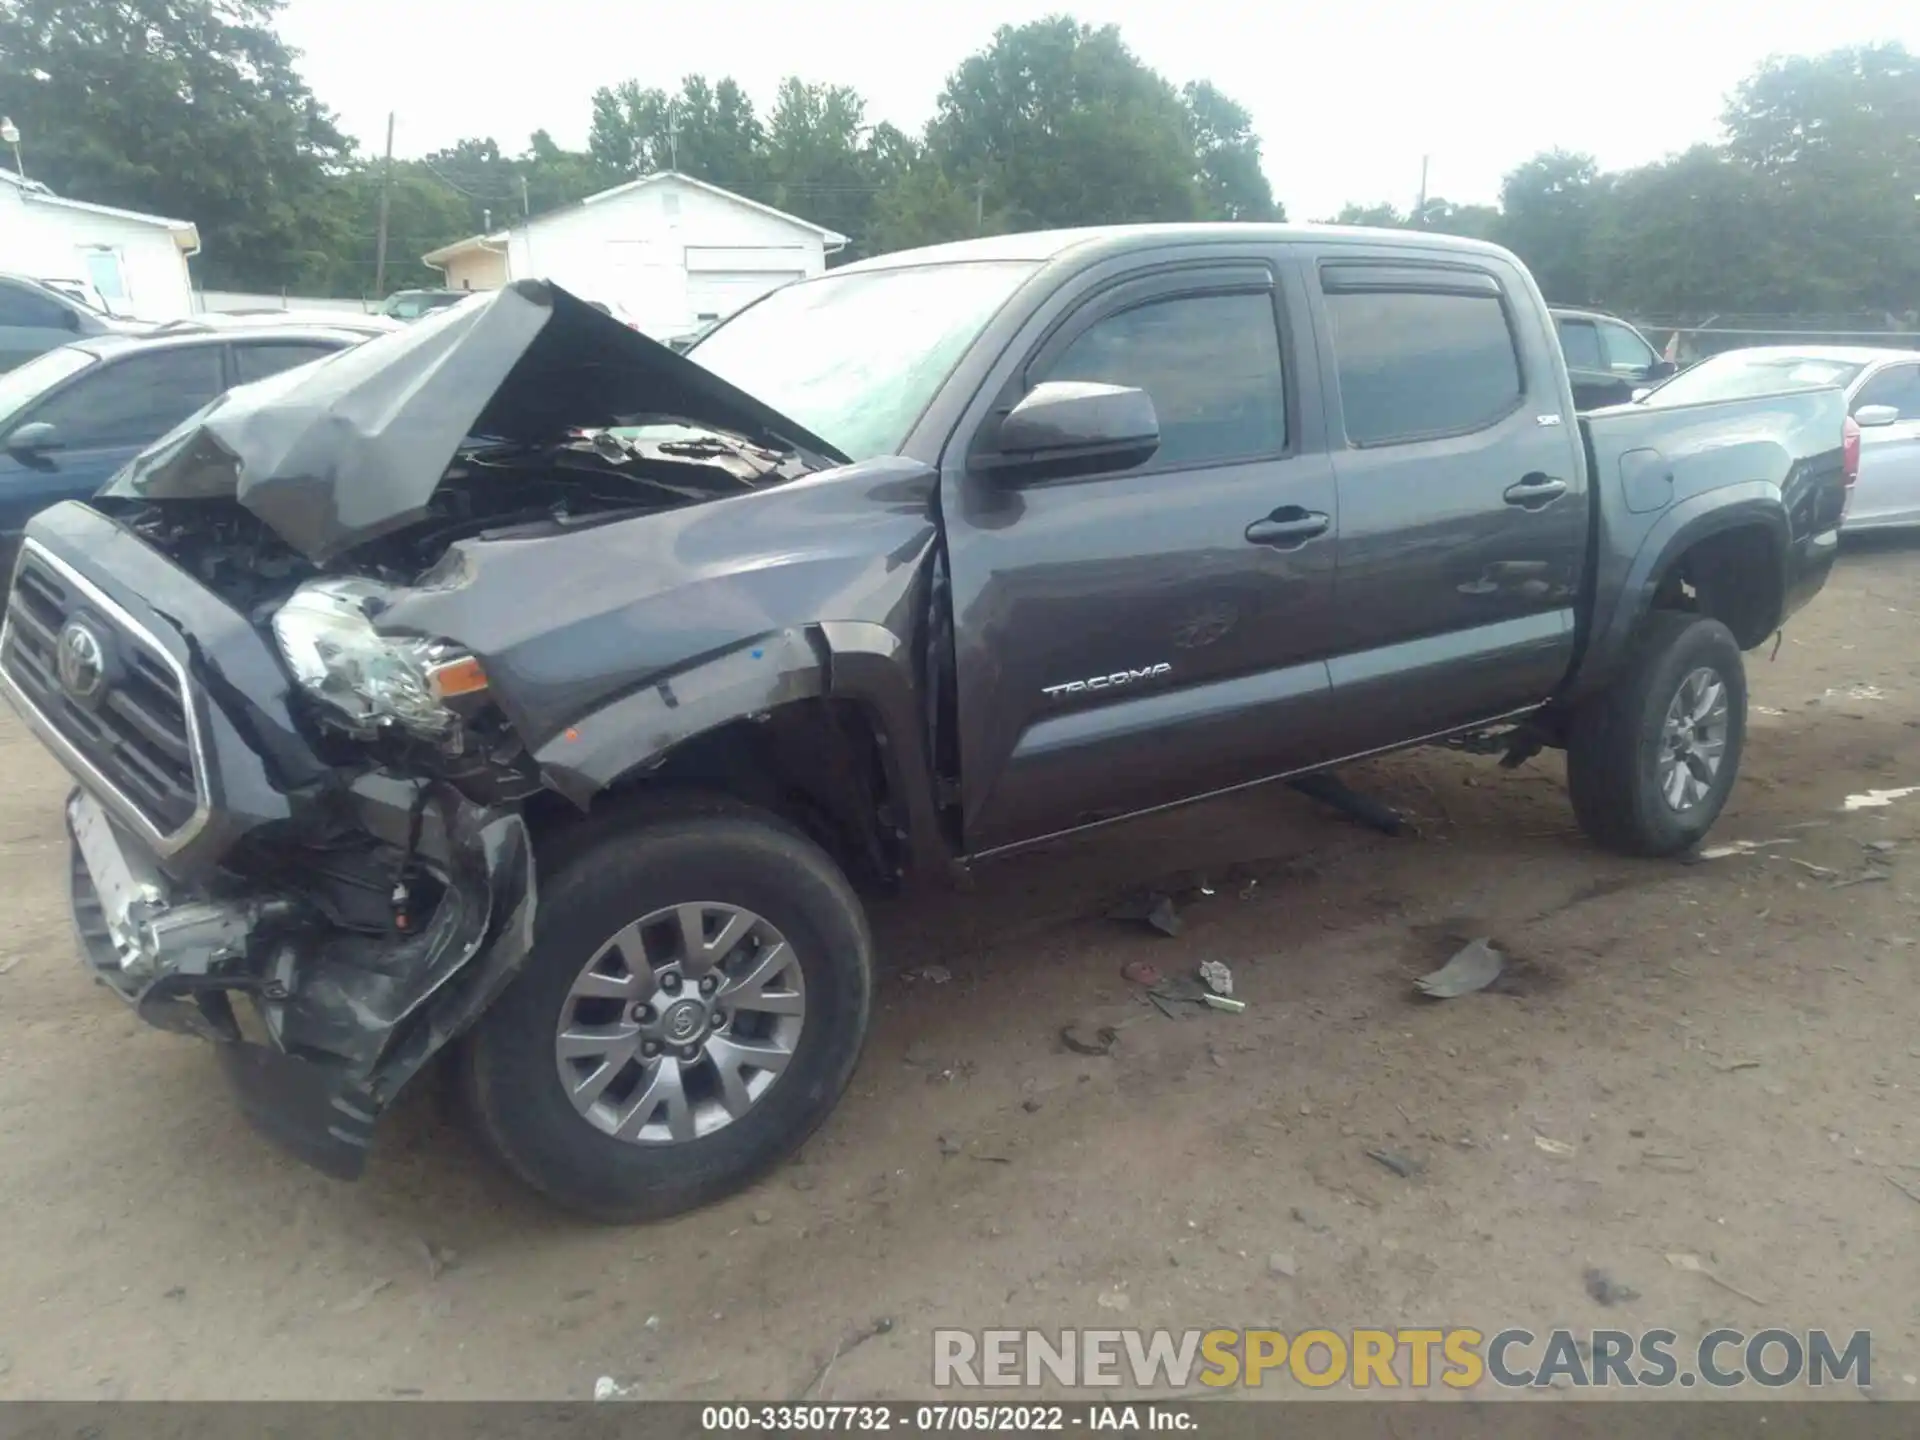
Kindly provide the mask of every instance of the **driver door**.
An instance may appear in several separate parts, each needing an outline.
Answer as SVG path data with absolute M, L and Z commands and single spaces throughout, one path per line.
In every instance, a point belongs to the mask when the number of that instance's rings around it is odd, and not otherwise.
M 986 853 L 1268 776 L 1318 754 L 1329 687 L 1323 653 L 1334 576 L 1335 486 L 1319 423 L 1319 382 L 1297 279 L 1278 248 L 1267 258 L 1115 277 L 1057 319 L 1039 316 L 1015 342 L 1014 367 L 964 422 L 942 480 L 955 633 L 964 838 L 970 853 Z M 1142 388 L 1155 403 L 1161 440 L 1153 457 L 1127 469 L 1025 483 L 968 465 L 966 456 L 991 449 L 1000 416 L 1043 381 L 1091 381 Z

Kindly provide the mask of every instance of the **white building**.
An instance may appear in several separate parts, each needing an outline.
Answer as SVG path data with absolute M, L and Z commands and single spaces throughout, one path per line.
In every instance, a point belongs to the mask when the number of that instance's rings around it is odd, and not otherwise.
M 777 286 L 824 271 L 826 257 L 847 245 L 846 236 L 678 172 L 662 172 L 627 183 L 492 234 L 472 236 L 424 255 L 422 262 L 445 273 L 448 289 L 490 290 L 516 279 L 548 279 L 582 298 L 603 303 L 653 337 L 667 340 L 724 317 Z
M 199 235 L 192 223 L 57 196 L 43 186 L 0 167 L 0 270 L 34 279 L 68 281 L 91 286 L 115 313 L 160 322 L 190 316 L 195 310 L 187 260 L 200 250 Z

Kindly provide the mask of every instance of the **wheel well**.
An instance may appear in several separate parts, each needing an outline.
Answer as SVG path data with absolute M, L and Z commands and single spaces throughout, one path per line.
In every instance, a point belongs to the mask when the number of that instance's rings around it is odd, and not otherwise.
M 858 887 L 890 889 L 900 877 L 903 849 L 881 761 L 884 740 L 866 708 L 846 701 L 808 699 L 728 723 L 675 745 L 659 764 L 630 771 L 599 792 L 586 816 L 549 791 L 528 806 L 536 844 L 551 865 L 597 834 L 644 814 L 651 799 L 690 792 L 725 795 L 782 817 L 826 849 Z
M 1715 533 L 1696 542 L 1669 563 L 1655 591 L 1654 608 L 1689 611 L 1718 619 L 1729 627 L 1743 651 L 1757 646 L 1778 627 L 1783 601 L 1782 567 L 1773 533 L 1765 525 L 1744 525 Z

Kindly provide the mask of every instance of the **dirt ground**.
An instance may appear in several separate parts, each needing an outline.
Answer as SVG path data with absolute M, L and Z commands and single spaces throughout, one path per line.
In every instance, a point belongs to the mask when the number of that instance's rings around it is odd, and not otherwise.
M 444 1084 L 422 1084 L 391 1122 L 365 1180 L 344 1186 L 282 1158 L 242 1126 L 202 1045 L 146 1030 L 77 968 L 61 899 L 63 775 L 8 715 L 0 737 L 0 1397 L 586 1397 L 603 1375 L 650 1397 L 855 1399 L 928 1395 L 934 1326 L 1477 1325 L 1871 1329 L 1876 1392 L 1910 1399 L 1920 1362 L 1920 1037 L 1917 975 L 1920 797 L 1848 813 L 1848 794 L 1920 783 L 1920 544 L 1856 546 L 1777 653 L 1749 656 L 1755 704 L 1743 777 L 1714 840 L 1790 838 L 1777 850 L 1692 864 L 1628 862 L 1597 853 L 1573 830 L 1556 756 L 1506 774 L 1486 760 L 1428 751 L 1356 767 L 1351 780 L 1419 817 L 1418 836 L 1376 836 L 1279 787 L 1193 808 L 982 871 L 975 891 L 879 914 L 884 965 L 872 1037 L 848 1097 L 802 1156 L 747 1195 L 667 1225 L 621 1230 L 585 1227 L 552 1214 L 495 1173 L 459 1128 Z M 1172 1020 L 1143 1004 L 1119 972 L 1132 959 L 1180 973 L 1209 958 L 1229 963 L 1248 1011 Z M 1492 935 L 1515 959 L 1493 991 L 1441 1003 L 1414 995 L 1410 982 L 1470 935 Z M 1129 885 L 1203 880 L 1178 939 L 1105 917 Z M 1112 1054 L 1085 1058 L 1059 1043 L 1065 1023 L 1119 1028 Z M 1641 1297 L 1603 1309 L 1584 1289 L 1590 1265 Z M 1752 1300 L 1667 1265 L 1690 1252 Z M 1399 1151 L 1422 1167 L 1403 1179 L 1367 1155 Z

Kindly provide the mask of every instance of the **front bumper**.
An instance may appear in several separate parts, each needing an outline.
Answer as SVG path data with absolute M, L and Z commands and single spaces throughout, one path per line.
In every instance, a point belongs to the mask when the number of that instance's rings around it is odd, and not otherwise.
M 377 1119 L 425 1062 L 477 1019 L 518 970 L 529 950 L 536 901 L 529 835 L 519 814 L 476 807 L 442 786 L 424 797 L 437 823 L 424 826 L 419 857 L 444 880 L 442 898 L 419 931 L 372 945 L 332 929 L 294 894 L 234 892 L 196 895 L 183 892 L 160 871 L 153 855 L 113 823 L 103 805 L 86 790 L 76 790 L 68 801 L 73 918 L 86 967 L 153 1026 L 213 1040 L 246 1119 L 289 1152 L 327 1173 L 350 1180 L 361 1174 Z M 387 806 L 408 788 L 390 781 L 359 797 L 370 810 Z
M 301 1157 L 338 1176 L 360 1172 L 374 1122 L 409 1078 L 485 1009 L 517 971 L 530 946 L 536 894 L 529 836 L 517 809 L 474 804 L 452 786 L 375 768 L 343 769 L 322 762 L 293 719 L 284 669 L 256 626 L 213 591 L 105 514 L 68 502 L 30 521 L 0 638 L 0 691 L 81 786 L 68 803 L 73 915 L 87 967 L 150 1024 L 214 1040 L 249 1119 Z M 77 626 L 95 639 L 95 685 L 74 689 L 53 647 Z M 354 864 L 359 908 L 343 911 L 326 872 Z M 386 903 L 389 888 L 413 883 L 419 898 L 407 908 Z

